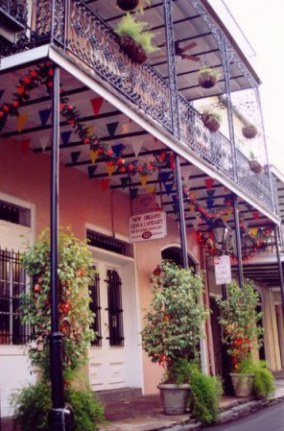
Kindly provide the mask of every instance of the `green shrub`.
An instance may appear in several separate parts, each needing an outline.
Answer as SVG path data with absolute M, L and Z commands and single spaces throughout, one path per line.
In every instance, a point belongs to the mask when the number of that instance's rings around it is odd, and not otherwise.
M 24 388 L 18 394 L 14 396 L 13 403 L 15 407 L 15 418 L 22 431 L 51 431 L 48 421 L 48 415 L 51 408 L 51 389 L 49 383 L 42 380 L 37 384 Z M 74 416 L 75 427 L 72 431 L 98 431 L 97 424 L 103 421 L 103 408 L 93 395 L 91 391 L 82 391 L 70 389 L 66 392 L 66 402 L 71 406 Z
M 220 397 L 222 393 L 222 386 L 220 381 L 218 377 L 214 377 L 206 375 L 196 368 L 193 367 L 190 380 L 190 404 L 193 415 L 204 424 L 211 424 L 215 422 L 217 417 L 219 402 Z

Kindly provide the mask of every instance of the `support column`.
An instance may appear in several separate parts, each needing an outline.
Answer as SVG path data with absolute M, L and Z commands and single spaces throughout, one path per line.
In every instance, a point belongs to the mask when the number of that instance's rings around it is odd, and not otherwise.
M 240 227 L 238 209 L 238 198 L 235 194 L 233 201 L 234 207 L 234 221 L 235 227 L 236 245 L 236 249 L 238 265 L 238 272 L 239 284 L 242 289 L 244 285 L 243 269 L 242 260 L 242 251 L 241 244 Z
M 60 124 L 60 71 L 57 66 L 54 70 L 52 101 L 52 137 L 51 160 L 51 194 L 50 199 L 51 203 L 50 224 L 50 243 L 51 250 L 50 254 L 51 262 L 51 322 L 50 349 L 50 369 L 52 397 L 52 408 L 50 416 L 51 426 L 52 430 L 57 431 L 63 431 L 67 428 L 65 427 L 64 406 L 64 388 L 62 362 L 62 335 L 59 331 L 58 312 L 58 242 L 59 189 L 59 164 Z
M 176 186 L 178 198 L 179 215 L 180 231 L 180 238 L 182 253 L 182 259 L 183 267 L 188 269 L 187 241 L 185 220 L 184 213 L 183 190 L 182 188 L 181 175 L 179 155 L 175 154 L 175 163 L 176 167 L 175 171 L 176 179 Z
M 281 260 L 279 242 L 280 244 L 280 233 L 279 226 L 277 225 L 275 225 L 275 229 L 274 230 L 275 234 L 275 238 L 276 252 L 278 265 L 280 281 L 280 288 L 282 304 L 282 311 L 284 315 L 284 285 L 283 272 Z

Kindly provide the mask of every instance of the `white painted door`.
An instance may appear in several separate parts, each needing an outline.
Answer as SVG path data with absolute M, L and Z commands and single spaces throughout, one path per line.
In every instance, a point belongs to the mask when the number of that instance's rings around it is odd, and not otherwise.
M 29 228 L 0 220 L 0 323 L 0 385 L 1 417 L 13 415 L 13 411 L 10 404 L 12 394 L 16 392 L 20 387 L 25 386 L 35 381 L 35 375 L 31 373 L 29 362 L 26 351 L 24 331 L 19 321 L 15 316 L 19 302 L 18 294 L 25 288 L 26 282 L 26 278 L 21 268 L 18 252 L 22 251 L 27 241 L 31 240 L 32 236 L 31 228 Z
M 126 378 L 126 354 L 124 332 L 125 328 L 124 295 L 123 267 L 117 263 L 113 264 L 101 261 L 95 261 L 95 268 L 97 273 L 95 285 L 92 289 L 93 299 L 92 303 L 96 317 L 96 329 L 99 333 L 97 338 L 96 345 L 91 347 L 89 357 L 89 369 L 90 385 L 94 391 L 123 388 L 127 385 Z

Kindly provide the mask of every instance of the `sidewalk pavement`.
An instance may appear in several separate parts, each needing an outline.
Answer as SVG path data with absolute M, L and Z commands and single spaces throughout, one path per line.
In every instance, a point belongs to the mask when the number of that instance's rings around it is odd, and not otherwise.
M 105 403 L 106 424 L 100 426 L 100 431 L 189 431 L 201 429 L 201 423 L 197 421 L 188 414 L 176 416 L 170 416 L 163 414 L 159 395 L 152 395 L 148 396 L 138 396 L 128 401 L 114 401 Z M 252 398 L 239 399 L 226 396 L 221 398 L 218 418 L 218 422 L 221 423 L 233 420 L 274 403 L 284 400 L 284 378 L 276 379 L 276 392 L 267 400 L 256 400 Z M 0 431 L 21 431 L 13 426 L 13 418 L 1 418 L 1 424 Z

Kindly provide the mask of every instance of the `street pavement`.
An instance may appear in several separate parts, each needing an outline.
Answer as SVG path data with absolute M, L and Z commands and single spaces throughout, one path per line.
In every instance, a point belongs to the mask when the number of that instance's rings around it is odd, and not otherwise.
M 203 431 L 284 431 L 284 402 L 280 402 L 279 404 L 267 407 L 262 410 L 249 415 L 233 422 L 206 428 L 203 428 Z

